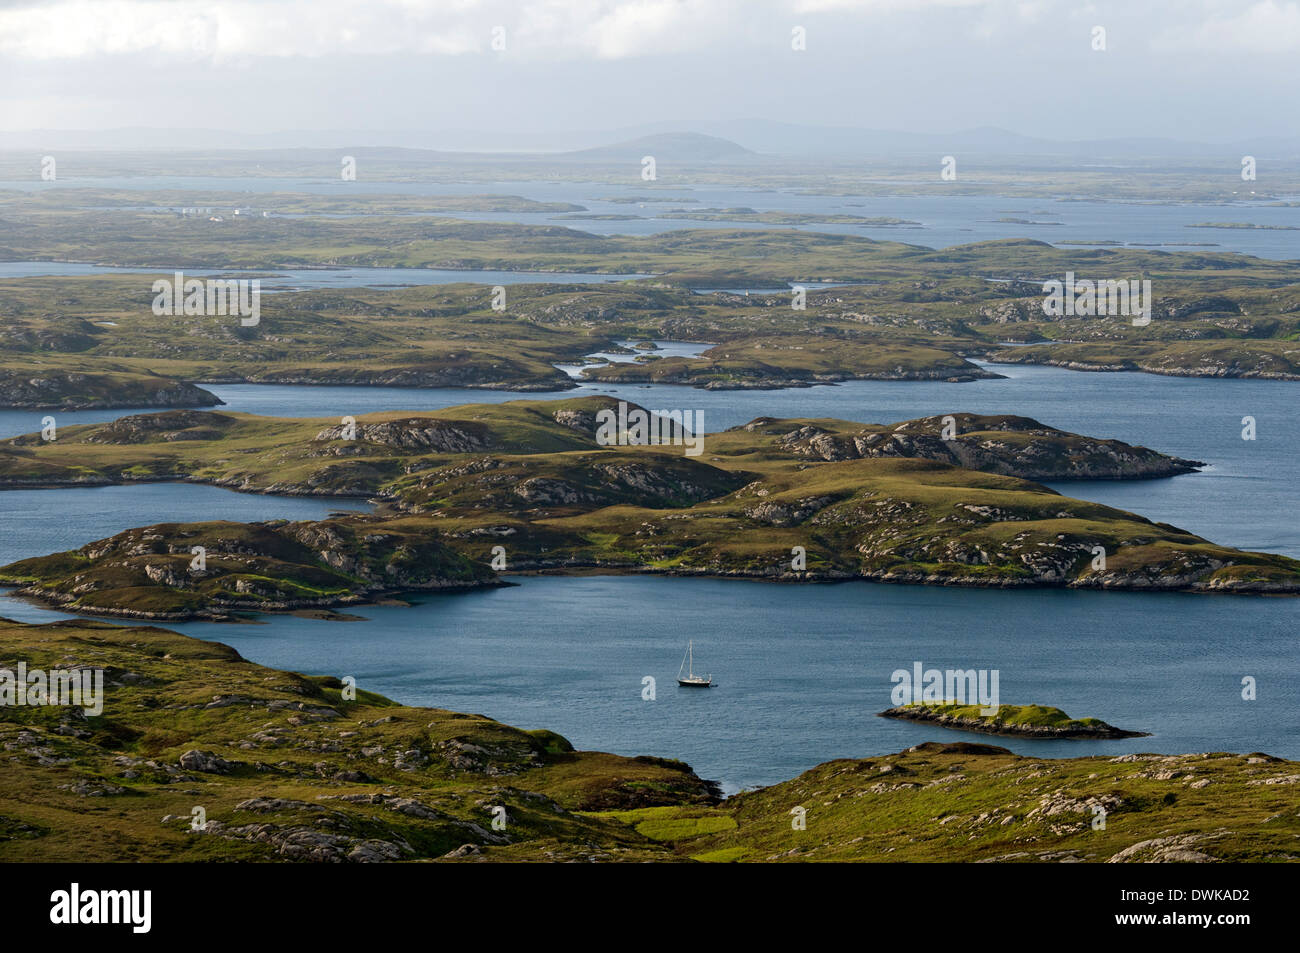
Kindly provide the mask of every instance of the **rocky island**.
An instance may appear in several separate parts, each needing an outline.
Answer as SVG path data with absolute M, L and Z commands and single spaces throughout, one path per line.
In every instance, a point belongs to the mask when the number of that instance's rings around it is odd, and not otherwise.
M 597 416 L 620 405 L 608 397 L 459 406 L 421 415 L 386 413 L 362 415 L 347 423 L 202 411 L 171 411 L 67 428 L 51 443 L 34 434 L 0 441 L 0 487 L 81 486 L 182 479 L 252 492 L 373 499 L 379 511 L 305 522 L 161 524 L 123 532 L 73 551 L 25 559 L 0 568 L 0 580 L 27 596 L 79 612 L 158 619 L 229 618 L 233 612 L 339 607 L 409 590 L 466 588 L 496 583 L 507 573 L 600 571 L 746 577 L 789 582 L 851 580 L 999 587 L 1062 586 L 1081 588 L 1300 594 L 1300 560 L 1232 549 L 1128 512 L 1062 496 L 1035 479 L 1141 479 L 1185 473 L 1200 464 L 1127 444 L 1067 433 L 1028 418 L 949 414 L 881 426 L 834 420 L 764 418 L 705 438 L 701 457 L 669 445 L 602 445 L 597 439 Z
M 1115 739 L 1149 736 L 1144 732 L 1119 729 L 1095 718 L 1072 719 L 1059 708 L 1034 705 L 999 705 L 996 714 L 985 714 L 979 705 L 928 703 L 915 703 L 889 709 L 878 714 L 882 717 L 926 723 L 952 729 L 1018 737 L 1048 739 Z
M 19 409 L 72 411 L 92 409 L 206 407 L 222 405 L 222 401 L 209 391 L 193 384 L 149 373 L 102 365 L 91 371 L 79 370 L 71 366 L 43 362 L 22 367 L 0 366 L 0 407 Z

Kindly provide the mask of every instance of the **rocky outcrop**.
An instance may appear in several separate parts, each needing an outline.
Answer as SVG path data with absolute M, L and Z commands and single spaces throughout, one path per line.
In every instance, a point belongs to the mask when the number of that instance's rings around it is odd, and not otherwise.
M 454 424 L 435 418 L 411 418 L 377 423 L 355 423 L 355 436 L 348 437 L 349 427 L 341 424 L 321 430 L 314 438 L 318 441 L 334 441 L 348 439 L 378 444 L 396 449 L 444 453 L 471 453 L 488 449 L 492 444 L 491 434 L 487 427 L 469 422 L 459 421 Z
M 884 457 L 929 459 L 965 468 L 1035 480 L 1139 479 L 1171 476 L 1195 471 L 1205 464 L 1174 457 L 1118 441 L 1092 438 L 1061 431 L 1025 417 L 958 414 L 928 417 L 851 433 L 834 433 L 809 424 L 778 437 L 780 448 L 806 458 L 830 461 Z M 745 429 L 761 428 L 761 421 L 754 421 Z
M 219 413 L 180 410 L 167 412 L 126 416 L 102 425 L 86 437 L 86 442 L 110 445 L 130 445 L 162 440 L 166 442 L 219 439 L 234 422 L 234 418 Z
M 566 408 L 555 412 L 553 418 L 556 422 L 572 430 L 585 434 L 594 434 L 598 426 L 595 411 Z
M 226 774 L 234 767 L 234 764 L 210 752 L 196 749 L 192 749 L 183 753 L 178 760 L 178 764 L 185 770 L 205 773 Z

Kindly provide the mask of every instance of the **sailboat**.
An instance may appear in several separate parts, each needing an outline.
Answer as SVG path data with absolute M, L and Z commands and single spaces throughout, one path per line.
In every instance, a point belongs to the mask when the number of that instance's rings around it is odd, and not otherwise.
M 680 687 L 712 687 L 712 676 L 696 676 L 693 671 L 693 641 L 689 641 L 688 650 L 679 669 L 677 680 Z M 688 673 L 683 677 L 683 670 Z

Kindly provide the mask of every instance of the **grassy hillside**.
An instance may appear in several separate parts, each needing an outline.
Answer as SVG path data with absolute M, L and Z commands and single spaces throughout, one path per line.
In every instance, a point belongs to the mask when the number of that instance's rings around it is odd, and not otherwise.
M 994 745 L 929 742 L 897 754 L 827 762 L 787 782 L 735 796 L 717 807 L 668 806 L 617 813 L 630 829 L 672 847 L 679 855 L 701 861 L 1078 862 L 1221 862 L 1296 861 L 1300 819 L 1295 803 L 1296 763 L 1260 754 L 1131 755 L 1064 759 L 1022 758 Z M 794 830 L 792 811 L 803 807 L 806 830 Z

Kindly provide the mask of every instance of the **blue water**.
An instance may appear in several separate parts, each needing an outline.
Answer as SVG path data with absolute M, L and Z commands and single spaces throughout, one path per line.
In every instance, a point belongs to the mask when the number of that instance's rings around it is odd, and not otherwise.
M 216 520 L 257 521 L 277 519 L 300 520 L 325 519 L 332 511 L 373 509 L 365 500 L 345 498 L 309 498 L 242 493 L 218 487 L 185 483 L 159 483 L 113 486 L 0 491 L 0 565 L 23 558 L 72 549 L 132 527 L 157 523 Z
M 637 357 L 645 354 L 660 358 L 681 357 L 690 358 L 697 357 L 714 345 L 706 343 L 693 343 L 656 340 L 656 351 L 643 351 L 635 349 L 636 341 L 616 341 L 620 345 L 635 351 L 631 354 L 623 354 L 611 352 L 594 352 L 585 356 L 605 364 L 620 362 L 625 363 L 635 363 Z M 584 368 L 602 366 L 599 364 L 558 364 L 557 366 L 575 379 L 581 379 Z
M 808 586 L 651 577 L 522 578 L 515 587 L 459 595 L 413 596 L 414 607 L 364 607 L 358 623 L 266 615 L 251 625 L 180 624 L 178 631 L 231 644 L 257 663 L 312 673 L 355 676 L 361 686 L 409 703 L 480 712 L 517 726 L 553 728 L 584 748 L 682 758 L 729 790 L 786 779 L 826 759 L 893 752 L 924 740 L 984 741 L 1043 756 L 1227 750 L 1300 757 L 1300 671 L 1296 661 L 1298 599 L 1107 592 L 967 590 L 860 583 Z M 703 410 L 703 430 L 713 432 L 761 417 L 832 417 L 880 423 L 958 411 L 1022 414 L 1066 430 L 1127 441 L 1210 464 L 1204 472 L 1164 480 L 1055 484 L 1057 490 L 1166 521 L 1224 544 L 1300 556 L 1300 424 L 1293 383 L 1169 378 L 1138 374 L 1086 374 L 1051 368 L 995 366 L 1006 378 L 968 383 L 864 382 L 777 391 L 706 391 L 676 386 L 582 384 L 555 397 L 608 394 L 653 408 Z M 242 192 L 255 210 L 259 193 L 467 195 L 503 193 L 583 205 L 593 213 L 639 214 L 633 221 L 561 221 L 556 213 L 453 213 L 466 220 L 557 225 L 602 235 L 654 235 L 670 230 L 775 226 L 664 219 L 665 209 L 724 207 L 916 219 L 917 227 L 785 226 L 938 247 L 1021 236 L 1052 242 L 1105 239 L 1133 243 L 1214 243 L 1204 251 L 1235 251 L 1275 259 L 1300 259 L 1300 232 L 1190 228 L 1207 220 L 1300 226 L 1300 208 L 1224 205 L 1146 205 L 945 194 L 881 197 L 807 195 L 788 190 L 566 182 L 443 183 L 264 178 L 138 177 L 64 180 L 58 183 L 0 182 L 0 188 L 135 188 Z M 337 509 L 367 509 L 364 501 L 257 496 L 189 483 L 0 492 L 0 562 L 72 548 L 130 527 L 175 520 L 317 519 Z M 926 667 L 999 670 L 1001 702 L 1048 704 L 1154 734 L 1150 738 L 1097 742 L 998 739 L 879 719 L 874 713 L 890 706 L 891 673 L 919 661 Z M 445 389 L 213 385 L 228 410 L 282 416 L 329 417 L 544 397 L 537 393 Z M 371 268 L 263 270 L 265 290 L 448 283 L 596 282 L 625 276 Z M 0 277 L 158 272 L 54 263 L 0 263 Z M 708 691 L 681 690 L 673 681 L 687 639 L 695 639 L 697 667 L 719 683 Z M 64 617 L 0 592 L 0 615 L 33 622 Z M 47 411 L 0 411 L 0 436 L 36 431 Z M 55 412 L 59 426 L 112 420 L 132 410 Z M 654 195 L 645 207 L 602 201 L 602 197 Z M 1258 701 L 1240 699 L 1242 676 L 1258 679 Z M 1241 440 L 1241 417 L 1256 417 L 1258 440 Z M 699 345 L 667 344 L 660 355 L 698 353 Z M 658 679 L 655 701 L 641 699 L 645 675 Z M 1062 224 L 1022 225 L 995 221 L 1005 216 Z
M 341 267 L 325 269 L 186 269 L 187 278 L 214 275 L 256 277 L 261 279 L 260 287 L 264 293 L 352 287 L 388 288 L 466 283 L 493 285 L 532 284 L 595 284 L 649 277 L 644 274 L 613 275 L 588 273 L 398 268 Z M 167 269 L 111 266 L 84 263 L 11 261 L 0 263 L 0 278 L 20 278 L 50 276 L 82 276 L 100 274 L 142 274 L 171 276 L 173 272 Z
M 891 672 L 920 660 L 926 667 L 998 669 L 1003 703 L 1044 703 L 1152 733 L 1154 737 L 1111 742 L 984 740 L 1043 756 L 1228 750 L 1300 757 L 1300 679 L 1295 654 L 1300 599 L 1107 592 L 966 590 L 857 583 L 805 586 L 699 579 L 585 577 L 518 579 L 519 587 L 453 596 L 418 596 L 415 607 L 364 607 L 364 622 L 330 622 L 269 615 L 253 625 L 181 624 L 179 631 L 232 644 L 254 662 L 312 673 L 355 676 L 361 686 L 409 703 L 479 712 L 515 725 L 556 729 L 584 748 L 682 758 L 729 790 L 781 780 L 829 758 L 874 755 L 928 740 L 981 740 L 978 736 L 875 718 L 890 702 Z M 958 411 L 1024 414 L 1063 429 L 1135 443 L 1209 463 L 1207 471 L 1164 480 L 1062 484 L 1057 489 L 1181 526 L 1221 543 L 1300 556 L 1300 429 L 1294 383 L 1173 378 L 1139 374 L 1089 374 L 1044 367 L 996 366 L 1006 378 L 968 383 L 868 382 L 775 391 L 706 391 L 674 386 L 585 386 L 555 396 L 603 392 L 658 408 L 703 410 L 708 433 L 767 416 L 837 417 L 876 423 Z M 318 518 L 336 508 L 365 508 L 359 502 L 254 496 L 190 484 L 0 492 L 0 561 L 65 549 L 135 526 L 168 520 Z M 477 401 L 535 400 L 542 395 L 486 391 L 241 385 L 212 387 L 231 410 L 277 415 L 332 417 L 378 410 L 424 410 Z M 697 667 L 718 680 L 711 691 L 678 690 L 673 680 L 687 638 L 696 642 Z M 0 594 L 0 616 L 45 622 L 63 615 Z M 42 413 L 0 412 L 4 434 L 38 430 Z M 57 414 L 60 425 L 120 417 L 125 411 Z M 1242 677 L 1258 679 L 1258 701 L 1240 699 Z M 1241 440 L 1241 417 L 1256 417 L 1258 440 Z M 657 700 L 642 701 L 642 677 L 657 678 Z
M 709 391 L 677 385 L 625 385 L 587 384 L 551 395 L 525 392 L 371 387 L 307 387 L 291 385 L 212 385 L 208 388 L 226 402 L 225 410 L 275 416 L 335 418 L 378 411 L 423 411 L 476 402 L 487 403 L 606 394 L 657 409 L 693 410 L 707 433 L 741 425 L 759 416 L 837 418 L 876 424 L 957 412 L 1022 414 L 1067 431 L 1120 440 L 1210 464 L 1203 472 L 1162 480 L 1090 482 L 1052 485 L 1066 495 L 1100 502 L 1183 528 L 1225 545 L 1300 556 L 1300 465 L 1300 418 L 1295 413 L 1295 384 L 1286 382 L 1173 378 L 1137 373 L 1083 373 L 1048 367 L 985 365 L 1007 377 L 966 383 L 865 381 L 772 391 Z M 0 437 L 40 430 L 40 412 L 4 411 L 0 413 Z M 61 425 L 113 419 L 126 411 L 57 413 Z M 1257 440 L 1241 440 L 1241 418 L 1256 417 Z
M 317 674 L 354 675 L 360 686 L 410 703 L 485 714 L 516 726 L 556 729 L 581 748 L 682 758 L 729 790 L 785 779 L 832 757 L 859 757 L 895 751 L 926 740 L 985 741 L 1042 757 L 1140 752 L 1265 751 L 1278 756 L 1300 757 L 1300 679 L 1296 679 L 1295 642 L 1300 600 L 1213 596 L 1050 591 L 1002 592 L 856 583 L 792 587 L 743 581 L 631 577 L 519 578 L 520 587 L 461 595 L 428 597 L 418 608 L 368 607 L 356 610 L 367 622 L 328 622 L 277 616 L 264 625 L 183 624 L 170 626 L 193 636 L 225 642 L 258 663 Z M 967 734 L 874 717 L 890 705 L 891 673 L 918 661 L 928 667 L 998 669 L 1001 702 L 1056 704 L 1075 716 L 1095 715 L 1122 727 L 1152 732 L 1154 737 L 1114 741 L 1034 741 Z M 707 691 L 679 689 L 674 682 L 688 637 L 695 640 L 696 671 L 713 674 L 718 686 Z M 1240 680 L 1247 674 L 1258 679 L 1258 701 L 1240 700 Z M 656 678 L 656 701 L 642 701 L 642 678 Z M 29 615 L 50 618 L 52 613 L 21 606 Z
M 869 381 L 771 391 L 710 391 L 675 385 L 627 385 L 587 384 L 551 395 L 525 392 L 377 387 L 309 387 L 293 385 L 209 385 L 227 405 L 215 409 L 275 416 L 335 418 L 378 411 L 427 411 L 456 405 L 607 394 L 658 409 L 693 410 L 707 433 L 739 425 L 758 417 L 833 417 L 869 423 L 885 423 L 956 412 L 1021 414 L 1067 431 L 1119 440 L 1210 464 L 1204 471 L 1167 479 L 1140 481 L 1096 481 L 1051 485 L 1066 495 L 1100 502 L 1178 526 L 1228 546 L 1300 556 L 1300 454 L 1300 416 L 1296 416 L 1294 382 L 1179 378 L 1133 373 L 1084 373 L 1055 368 L 1012 365 L 984 365 L 1006 377 L 965 383 Z M 0 437 L 39 431 L 44 411 L 0 411 Z M 55 413 L 60 426 L 113 420 L 132 411 L 99 410 Z M 1241 418 L 1256 417 L 1257 440 L 1241 440 Z
M 592 214 L 633 214 L 643 217 L 629 221 L 564 220 L 558 213 L 447 213 L 447 217 L 475 221 L 559 225 L 600 235 L 651 235 L 681 229 L 791 228 L 796 230 L 855 235 L 940 248 L 980 241 L 1028 237 L 1051 243 L 1101 240 L 1165 245 L 1167 250 L 1233 251 L 1273 259 L 1300 259 L 1300 233 L 1288 231 L 1192 228 L 1197 223 L 1224 222 L 1300 226 L 1300 208 L 1268 207 L 1225 189 L 1222 204 L 1173 205 L 1022 198 L 991 195 L 952 195 L 940 181 L 916 185 L 917 195 L 875 196 L 810 194 L 794 189 L 752 189 L 730 186 L 673 184 L 662 180 L 655 189 L 638 180 L 624 184 L 561 181 L 435 182 L 339 181 L 336 170 L 321 178 L 157 176 L 94 178 L 62 177 L 56 184 L 24 179 L 0 181 L 0 189 L 35 191 L 52 188 L 175 189 L 248 193 L 243 206 L 258 212 L 256 195 L 272 192 L 301 192 L 324 195 L 448 195 L 512 194 L 544 202 L 565 202 L 582 205 Z M 665 210 L 746 207 L 762 211 L 890 217 L 919 222 L 919 226 L 877 226 L 816 224 L 776 226 L 745 222 L 704 222 L 656 217 Z M 601 200 L 619 196 L 663 198 L 640 206 Z M 1058 224 L 1024 225 L 999 221 L 1003 217 Z M 672 202 L 673 197 L 693 199 L 690 203 Z

